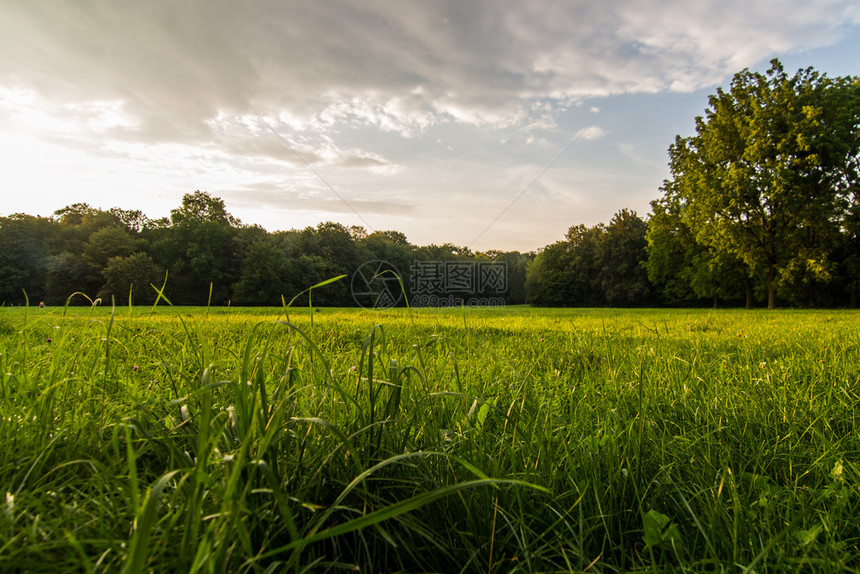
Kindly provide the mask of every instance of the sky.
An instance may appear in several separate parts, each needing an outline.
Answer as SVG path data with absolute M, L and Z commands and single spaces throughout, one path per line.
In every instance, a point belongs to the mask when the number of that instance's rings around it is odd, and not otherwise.
M 854 0 L 405 0 L 326 1 L 224 0 L 59 0 L 48 2 L 0 0 L 0 216 L 19 212 L 47 216 L 70 203 L 85 202 L 99 208 L 139 209 L 152 218 L 168 216 L 185 194 L 200 190 L 222 198 L 233 216 L 271 231 L 302 228 L 326 221 L 403 232 L 414 245 L 451 242 L 478 251 L 494 249 L 531 251 L 561 239 L 571 225 L 607 222 L 624 207 L 645 217 L 669 172 L 667 150 L 677 134 L 690 135 L 710 96 L 743 68 L 764 71 L 778 57 L 789 73 L 811 66 L 833 77 L 860 75 L 860 4 Z

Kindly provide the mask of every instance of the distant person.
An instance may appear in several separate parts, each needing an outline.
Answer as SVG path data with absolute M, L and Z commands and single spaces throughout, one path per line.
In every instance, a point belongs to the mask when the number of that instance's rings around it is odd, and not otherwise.
M 40 307 L 38 308 L 44 308 L 45 306 L 44 302 L 40 301 L 38 306 Z

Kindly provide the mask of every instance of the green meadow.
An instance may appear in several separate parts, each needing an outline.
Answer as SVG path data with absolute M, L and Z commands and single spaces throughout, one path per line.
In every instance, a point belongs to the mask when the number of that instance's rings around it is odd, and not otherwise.
M 423 310 L 174 308 L 159 307 L 0 307 L 0 572 L 384 572 L 857 571 L 860 567 L 860 315 L 857 311 L 621 310 L 504 308 Z

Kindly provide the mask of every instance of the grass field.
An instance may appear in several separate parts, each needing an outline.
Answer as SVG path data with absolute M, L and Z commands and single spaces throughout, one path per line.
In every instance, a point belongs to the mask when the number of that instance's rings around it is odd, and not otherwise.
M 860 315 L 855 311 L 552 310 L 523 308 L 369 311 L 333 309 L 193 309 L 162 308 L 0 308 L 0 515 L 0 571 L 164 572 L 395 571 L 490 572 L 533 571 L 855 571 L 860 569 Z

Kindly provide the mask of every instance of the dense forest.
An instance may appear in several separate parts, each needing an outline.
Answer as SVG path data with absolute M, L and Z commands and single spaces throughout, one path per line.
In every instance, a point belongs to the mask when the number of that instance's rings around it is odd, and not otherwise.
M 334 277 L 347 274 L 346 280 L 334 282 L 313 292 L 313 305 L 356 306 L 349 279 L 362 265 L 370 261 L 386 261 L 401 273 L 406 291 L 410 296 L 410 273 L 415 262 L 487 262 L 504 263 L 506 286 L 499 296 L 505 304 L 524 303 L 526 270 L 532 255 L 513 252 L 473 253 L 467 248 L 449 245 L 412 246 L 401 232 L 392 231 L 367 232 L 362 228 L 328 222 L 300 230 L 269 232 L 258 226 L 244 225 L 227 211 L 223 200 L 200 191 L 184 195 L 181 206 L 171 212 L 170 218 L 151 220 L 140 212 L 114 208 L 106 211 L 81 203 L 65 207 L 49 218 L 20 214 L 0 218 L 0 303 L 19 305 L 28 300 L 53 305 L 64 304 L 71 293 L 80 292 L 107 302 L 143 304 L 153 303 L 157 293 L 150 285 L 160 287 L 167 282 L 163 293 L 175 305 L 281 305 L 309 287 Z M 72 304 L 87 304 L 86 297 L 73 298 Z M 458 292 L 459 299 L 474 294 Z M 307 304 L 306 298 L 293 304 Z
M 152 304 L 161 285 L 169 302 L 179 305 L 280 305 L 313 285 L 344 274 L 347 278 L 314 291 L 314 305 L 352 306 L 363 303 L 355 297 L 355 274 L 369 262 L 387 262 L 386 271 L 377 265 L 368 274 L 396 270 L 401 275 L 390 304 L 455 304 L 473 301 L 554 306 L 589 306 L 728 305 L 856 306 L 860 271 L 860 77 L 829 78 L 808 68 L 789 77 L 776 59 L 765 75 L 745 70 L 735 75 L 729 90 L 711 96 L 705 116 L 695 119 L 696 135 L 676 138 L 669 151 L 672 178 L 664 183 L 647 220 L 624 208 L 607 224 L 572 226 L 562 240 L 533 253 L 495 251 L 477 252 L 454 244 L 415 246 L 398 231 L 374 231 L 328 222 L 301 230 L 269 232 L 258 226 L 244 225 L 227 211 L 223 200 L 200 191 L 186 194 L 169 218 L 153 220 L 138 210 L 101 210 L 79 202 L 46 217 L 16 214 L 0 218 L 0 305 L 63 304 L 76 292 L 118 303 Z M 71 299 L 72 304 L 89 303 L 84 296 Z

